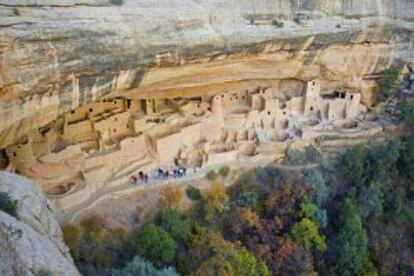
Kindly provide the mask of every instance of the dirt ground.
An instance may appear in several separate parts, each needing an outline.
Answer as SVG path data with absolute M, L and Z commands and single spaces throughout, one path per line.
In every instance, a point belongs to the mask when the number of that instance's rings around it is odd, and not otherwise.
M 84 212 L 75 219 L 75 223 L 90 215 L 97 215 L 103 218 L 107 226 L 111 228 L 116 228 L 121 227 L 125 229 L 131 229 L 141 225 L 155 216 L 159 210 L 157 206 L 160 190 L 164 185 L 155 185 L 153 186 L 138 190 L 132 194 L 116 198 L 111 198 L 100 202 L 84 211 Z M 187 186 L 191 185 L 202 190 L 208 189 L 212 182 L 203 177 L 199 178 L 180 182 L 179 179 L 176 183 L 167 185 L 179 185 L 183 191 L 184 195 L 180 208 L 183 211 L 189 210 L 193 203 L 185 194 L 185 190 Z M 240 175 L 251 169 L 251 167 L 240 167 L 236 169 L 232 169 L 227 177 L 219 177 L 219 180 L 223 182 L 226 186 L 231 186 Z

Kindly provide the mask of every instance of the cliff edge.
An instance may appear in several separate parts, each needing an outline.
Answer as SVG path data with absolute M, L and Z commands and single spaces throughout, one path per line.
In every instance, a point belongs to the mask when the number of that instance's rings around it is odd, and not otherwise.
M 4 212 L 0 211 L 0 275 L 6 276 L 11 275 L 39 275 L 39 273 L 45 273 L 53 275 L 80 275 L 76 268 L 70 255 L 69 250 L 63 241 L 61 229 L 59 225 L 54 218 L 48 206 L 47 200 L 40 191 L 37 185 L 26 178 L 7 172 L 0 172 L 0 192 L 4 192 L 9 193 L 10 197 L 18 201 L 18 206 L 17 219 Z

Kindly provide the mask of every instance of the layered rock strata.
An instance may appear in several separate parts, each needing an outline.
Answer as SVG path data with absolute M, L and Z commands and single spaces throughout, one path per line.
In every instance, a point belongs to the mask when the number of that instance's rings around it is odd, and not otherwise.
M 79 106 L 113 93 L 121 94 L 130 88 L 137 98 L 168 93 L 177 95 L 202 94 L 253 81 L 265 81 L 291 78 L 302 79 L 318 78 L 328 87 L 351 88 L 361 91 L 363 100 L 369 104 L 373 83 L 370 78 L 393 62 L 412 62 L 414 3 L 409 0 L 337 0 L 333 1 L 311 0 L 302 1 L 288 0 L 270 2 L 261 0 L 203 1 L 177 0 L 167 1 L 124 0 L 122 6 L 116 6 L 105 0 L 46 0 L 0 0 L 0 148 L 5 147 L 24 137 L 28 132 L 43 126 Z

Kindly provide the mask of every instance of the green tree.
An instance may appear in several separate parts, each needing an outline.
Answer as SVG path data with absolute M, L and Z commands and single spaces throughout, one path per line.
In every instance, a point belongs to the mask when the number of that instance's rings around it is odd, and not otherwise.
M 18 201 L 11 198 L 9 194 L 4 192 L 0 192 L 0 210 L 14 217 L 17 217 L 18 205 Z
M 176 276 L 180 275 L 175 271 L 175 269 L 170 267 L 162 269 L 158 269 L 154 267 L 154 265 L 150 262 L 137 255 L 137 256 L 121 270 L 113 270 L 111 274 L 113 276 L 137 276 L 141 275 L 150 276 Z
M 366 175 L 366 179 L 379 181 L 383 182 L 393 176 L 396 172 L 396 164 L 399 158 L 402 147 L 402 142 L 398 139 L 392 139 L 384 145 L 379 146 L 370 148 L 367 152 L 366 159 L 366 169 L 365 167 Z
M 397 88 L 397 83 L 399 75 L 399 71 L 396 68 L 392 67 L 388 69 L 387 69 L 382 72 L 378 81 L 378 94 L 379 100 L 383 101 L 386 100 L 391 97 L 394 96 Z
M 190 233 L 190 229 L 188 224 L 182 219 L 180 214 L 177 209 L 170 209 L 168 210 L 163 210 L 158 213 L 156 220 L 157 224 L 170 234 L 176 241 L 186 242 L 189 237 Z
M 326 227 L 327 225 L 327 215 L 325 210 L 320 208 L 311 202 L 306 199 L 305 201 L 300 204 L 299 215 L 302 218 L 308 218 L 315 222 L 316 222 L 319 227 Z
M 414 124 L 414 104 L 412 101 L 408 101 L 405 99 L 401 99 L 397 104 L 397 109 L 400 113 L 401 117 L 405 123 L 409 124 L 410 125 Z
M 383 195 L 380 186 L 379 182 L 371 182 L 366 186 L 362 186 L 359 190 L 357 201 L 359 210 L 362 216 L 362 217 L 366 218 L 370 216 L 377 217 L 381 216 L 383 208 L 382 203 L 383 205 Z
M 367 253 L 367 235 L 362 225 L 361 219 L 358 213 L 358 211 L 351 199 L 346 199 L 339 218 L 340 222 L 340 230 L 336 241 L 334 270 L 337 275 L 356 275 L 361 272 Z
M 324 177 L 320 170 L 314 169 L 310 170 L 305 173 L 305 181 L 309 186 L 311 188 L 310 195 L 311 199 L 316 205 L 320 207 L 324 205 L 326 202 L 329 196 L 329 191 L 326 185 L 326 182 Z
M 295 241 L 303 246 L 307 249 L 316 248 L 317 250 L 322 252 L 326 250 L 325 237 L 319 233 L 317 224 L 311 220 L 307 218 L 303 218 L 291 228 L 291 234 Z
M 337 167 L 341 175 L 350 181 L 353 185 L 364 182 L 365 177 L 364 172 L 365 174 L 365 167 L 366 151 L 362 145 L 358 145 L 348 150 L 339 158 L 339 162 L 337 163 Z
M 234 269 L 235 275 L 250 276 L 270 276 L 271 274 L 269 270 L 266 265 L 262 262 L 260 262 L 251 254 L 244 248 L 237 250 L 237 251 L 232 262 L 232 265 Z
M 137 252 L 141 255 L 147 258 L 152 262 L 156 264 L 167 263 L 171 262 L 174 258 L 177 246 L 176 242 L 174 240 L 163 228 L 159 227 L 152 223 L 151 223 L 144 226 L 138 231 L 136 240 L 136 244 Z
M 412 182 L 414 182 L 414 135 L 405 138 L 404 143 L 405 141 L 405 146 L 403 152 L 402 150 L 400 161 L 399 159 L 398 167 L 400 174 L 407 176 L 411 181 Z

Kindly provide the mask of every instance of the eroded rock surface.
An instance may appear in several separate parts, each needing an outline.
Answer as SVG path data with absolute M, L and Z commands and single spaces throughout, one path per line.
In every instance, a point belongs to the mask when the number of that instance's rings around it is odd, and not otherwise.
M 361 92 L 363 101 L 369 103 L 372 89 L 376 84 L 369 78 L 395 61 L 404 63 L 413 61 L 413 36 L 414 2 L 410 0 L 338 0 L 332 1 L 314 0 L 298 1 L 294 0 L 272 1 L 257 0 L 205 1 L 175 0 L 168 1 L 124 0 L 124 5 L 116 6 L 105 0 L 0 0 L 0 148 L 5 147 L 24 137 L 27 133 L 52 121 L 65 112 L 114 92 L 120 94 L 127 89 L 136 89 L 129 92 L 142 97 L 172 93 L 178 95 L 199 94 L 219 92 L 229 85 L 249 84 L 253 80 L 308 79 L 313 78 L 320 79 L 325 87 L 353 88 Z
M 49 273 L 52 275 L 66 275 L 70 276 L 79 274 L 70 256 L 67 246 L 64 244 L 60 228 L 49 209 L 47 201 L 39 189 L 36 184 L 23 177 L 7 172 L 0 172 L 0 192 L 6 192 L 14 199 L 19 200 L 18 219 L 0 211 L 0 274 L 5 276 L 12 275 L 44 275 L 40 273 Z

